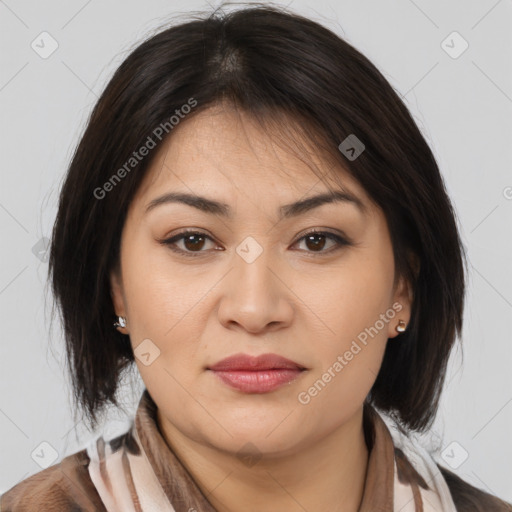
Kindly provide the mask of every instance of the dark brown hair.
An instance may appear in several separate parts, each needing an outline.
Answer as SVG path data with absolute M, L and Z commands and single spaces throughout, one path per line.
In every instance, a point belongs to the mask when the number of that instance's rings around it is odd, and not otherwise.
M 121 373 L 135 360 L 127 337 L 112 327 L 115 319 L 108 276 L 119 260 L 120 237 L 128 207 L 154 157 L 155 150 L 127 171 L 126 163 L 151 137 L 159 147 L 166 139 L 157 139 L 154 131 L 193 98 L 196 105 L 184 120 L 222 101 L 252 115 L 264 124 L 280 124 L 306 133 L 314 147 L 352 175 L 385 214 L 391 235 L 397 276 L 404 276 L 413 284 L 414 296 L 411 319 L 406 331 L 387 346 L 382 366 L 367 401 L 396 418 L 405 428 L 424 431 L 435 417 L 450 351 L 462 328 L 465 282 L 464 251 L 459 236 L 455 214 L 431 150 L 401 99 L 377 68 L 362 54 L 330 30 L 313 21 L 277 7 L 253 6 L 228 13 L 220 11 L 164 29 L 137 46 L 118 68 L 94 108 L 74 154 L 63 185 L 51 244 L 50 267 L 52 287 L 61 313 L 76 404 L 82 408 L 93 426 L 98 413 L 108 402 L 118 405 L 115 397 Z M 349 159 L 338 148 L 340 143 L 353 134 L 366 146 L 359 158 Z M 122 179 L 112 184 L 107 195 L 97 193 L 123 165 Z
M 295 135 L 303 135 L 313 149 L 334 167 L 345 168 L 383 211 L 388 223 L 395 261 L 395 281 L 402 276 L 411 283 L 414 295 L 410 322 L 406 331 L 387 345 L 381 369 L 366 401 L 394 418 L 402 429 L 425 431 L 435 418 L 451 349 L 461 334 L 464 304 L 466 260 L 454 213 L 434 156 L 400 97 L 373 64 L 352 46 L 322 25 L 280 7 L 252 5 L 226 14 L 222 10 L 200 15 L 175 26 L 167 26 L 135 48 L 115 72 L 95 106 L 76 149 L 62 187 L 50 252 L 50 280 L 63 325 L 76 412 L 82 410 L 92 428 L 108 403 L 120 406 L 116 395 L 123 372 L 133 367 L 134 357 L 129 338 L 112 327 L 115 317 L 108 278 L 119 262 L 120 238 L 129 206 L 158 150 L 152 150 L 144 158 L 133 160 L 134 152 L 151 142 L 159 147 L 172 137 L 172 123 L 185 121 L 207 108 L 222 103 L 248 113 L 265 127 L 278 128 L 282 144 L 297 147 Z M 511 506 L 475 489 L 441 466 L 459 510 L 512 510 Z M 363 142 L 365 149 L 356 159 L 348 159 L 337 146 L 351 135 Z

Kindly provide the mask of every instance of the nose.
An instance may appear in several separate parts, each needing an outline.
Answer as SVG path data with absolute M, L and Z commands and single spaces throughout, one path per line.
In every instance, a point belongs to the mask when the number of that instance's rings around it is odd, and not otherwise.
M 221 324 L 228 329 L 238 328 L 254 334 L 275 331 L 290 325 L 294 314 L 293 300 L 294 294 L 287 285 L 285 276 L 280 274 L 278 266 L 274 264 L 272 269 L 270 260 L 265 256 L 268 251 L 264 251 L 257 259 L 251 262 L 245 260 L 237 254 L 234 255 L 233 267 L 222 282 L 223 289 L 218 310 L 218 317 Z

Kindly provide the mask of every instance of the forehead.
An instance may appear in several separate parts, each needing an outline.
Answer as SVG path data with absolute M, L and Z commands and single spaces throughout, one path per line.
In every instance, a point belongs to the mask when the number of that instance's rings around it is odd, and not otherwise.
M 253 200 L 258 197 L 274 197 L 281 202 L 315 193 L 337 190 L 347 191 L 356 195 L 370 208 L 370 201 L 363 188 L 344 168 L 325 153 L 321 153 L 295 122 L 281 118 L 276 122 L 263 126 L 251 115 L 225 105 L 216 105 L 181 121 L 161 145 L 141 185 L 137 196 L 146 199 L 158 192 L 175 189 L 192 193 L 223 193 L 223 198 L 249 194 Z

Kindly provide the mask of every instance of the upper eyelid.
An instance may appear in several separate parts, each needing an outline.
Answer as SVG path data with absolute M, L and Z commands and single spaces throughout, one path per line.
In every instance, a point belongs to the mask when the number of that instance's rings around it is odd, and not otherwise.
M 163 238 L 159 239 L 159 241 L 164 242 L 172 240 L 178 239 L 183 236 L 196 234 L 198 235 L 202 235 L 209 238 L 210 240 L 215 241 L 214 237 L 210 236 L 207 232 L 202 231 L 199 229 L 189 229 L 178 233 L 171 236 L 167 236 Z M 311 229 L 304 231 L 300 234 L 298 236 L 296 241 L 300 240 L 304 237 L 310 234 L 323 234 L 330 235 L 349 240 L 347 236 L 342 233 L 333 232 L 326 228 L 311 228 Z

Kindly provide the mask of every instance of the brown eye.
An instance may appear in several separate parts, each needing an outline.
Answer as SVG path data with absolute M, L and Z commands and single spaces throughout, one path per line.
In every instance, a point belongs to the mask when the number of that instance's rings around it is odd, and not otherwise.
M 208 249 L 203 250 L 208 241 L 213 242 L 213 239 L 205 233 L 194 231 L 184 231 L 168 239 L 160 240 L 160 243 L 167 246 L 176 252 L 186 256 L 201 256 L 202 252 L 206 254 L 210 252 Z M 299 239 L 295 244 L 304 241 L 307 249 L 301 249 L 316 256 L 330 253 L 340 248 L 352 244 L 345 238 L 332 232 L 311 231 Z M 182 243 L 181 248 L 177 243 Z M 332 244 L 329 246 L 329 240 Z
M 183 242 L 186 249 L 192 251 L 200 251 L 204 245 L 206 236 L 199 234 L 189 234 L 183 237 Z
M 161 241 L 159 242 L 169 247 L 174 251 L 189 256 L 199 256 L 203 253 L 210 252 L 207 250 L 203 250 L 207 241 L 213 242 L 210 236 L 206 235 L 205 233 L 194 231 L 184 231 L 170 238 Z M 182 247 L 178 247 L 178 242 L 182 242 Z
M 298 242 L 304 241 L 306 248 L 306 252 L 318 253 L 320 254 L 329 253 L 343 246 L 350 245 L 349 241 L 339 235 L 329 232 L 313 231 L 303 236 Z M 330 248 L 326 241 L 332 241 Z M 327 243 L 328 249 L 324 250 Z
M 307 247 L 312 250 L 315 251 L 319 249 L 320 250 L 324 248 L 326 243 L 326 239 L 325 235 L 319 234 L 315 234 L 313 235 L 309 235 L 305 237 L 305 242 Z

